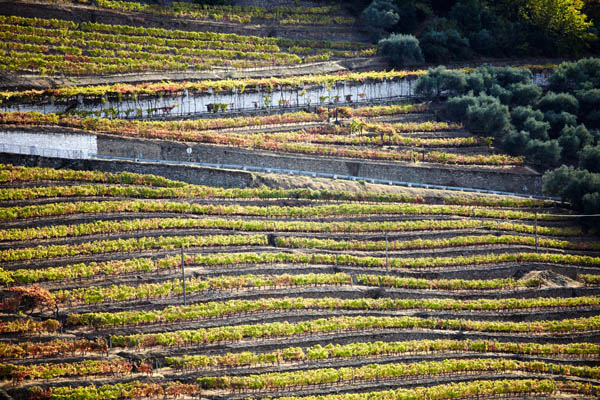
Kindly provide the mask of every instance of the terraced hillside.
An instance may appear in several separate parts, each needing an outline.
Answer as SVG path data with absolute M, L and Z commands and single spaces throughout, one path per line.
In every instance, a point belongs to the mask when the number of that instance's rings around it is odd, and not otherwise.
M 41 129 L 50 134 L 62 134 L 67 127 L 75 138 L 84 134 L 92 134 L 99 155 L 113 157 L 133 157 L 157 160 L 193 161 L 218 164 L 236 165 L 240 168 L 279 168 L 350 176 L 354 179 L 382 179 L 452 186 L 473 187 L 514 192 L 540 193 L 541 185 L 539 174 L 525 166 L 522 157 L 513 157 L 499 153 L 492 144 L 494 139 L 471 136 L 460 124 L 435 120 L 435 115 L 427 103 L 411 103 L 386 106 L 350 107 L 323 106 L 310 111 L 286 112 L 284 107 L 281 114 L 251 115 L 226 117 L 220 113 L 193 120 L 174 115 L 173 120 L 159 121 L 98 117 L 97 111 L 83 111 L 63 114 L 30 112 L 0 112 L 0 125 L 8 132 L 30 132 L 35 134 Z M 411 169 L 418 171 L 421 175 L 411 175 Z
M 1 170 L 0 251 L 4 314 L 0 350 L 3 389 L 13 398 L 59 399 L 190 398 L 323 398 L 327 399 L 408 398 L 596 398 L 600 392 L 598 361 L 600 247 L 596 238 L 584 233 L 571 215 L 551 202 L 513 197 L 449 196 L 395 192 L 344 192 L 327 190 L 250 188 L 231 189 L 197 186 L 146 175 L 3 166 Z
M 290 65 L 314 61 L 326 61 L 332 58 L 355 57 L 361 55 L 373 55 L 374 49 L 359 43 L 337 43 L 253 37 L 209 32 L 193 32 L 84 22 L 80 24 L 64 20 L 1 16 L 0 28 L 5 56 L 0 59 L 5 70 L 12 71 L 32 70 L 39 73 L 52 75 L 67 71 L 69 75 L 87 75 L 154 70 L 196 70 L 209 69 L 215 66 L 228 66 L 243 68 L 271 65 Z

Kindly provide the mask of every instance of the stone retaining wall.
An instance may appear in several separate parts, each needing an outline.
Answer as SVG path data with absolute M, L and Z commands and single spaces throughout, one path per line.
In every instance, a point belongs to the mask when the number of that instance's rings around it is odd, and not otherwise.
M 129 139 L 111 136 L 98 136 L 98 154 L 126 157 L 138 157 L 140 153 L 144 159 L 191 161 L 221 164 L 231 164 L 321 172 L 378 179 L 384 179 L 420 183 L 475 188 L 520 193 L 541 194 L 541 175 L 526 168 L 521 168 L 511 171 L 497 167 L 479 168 L 416 163 L 384 162 L 278 153 L 221 146 L 201 144 L 188 145 L 183 143 L 164 141 Z M 186 151 L 188 147 L 192 147 L 192 154 L 188 155 Z

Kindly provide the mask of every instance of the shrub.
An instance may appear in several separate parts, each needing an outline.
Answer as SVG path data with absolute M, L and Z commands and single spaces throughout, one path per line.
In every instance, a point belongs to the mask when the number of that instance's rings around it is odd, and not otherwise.
M 543 177 L 542 182 L 542 189 L 544 194 L 548 195 L 562 197 L 560 199 L 569 201 L 575 210 L 583 210 L 584 206 L 584 195 L 600 192 L 600 174 L 592 173 L 586 170 L 576 169 L 570 166 L 564 165 L 554 170 L 546 172 Z M 595 201 L 588 196 L 588 201 Z
M 489 91 L 489 94 L 499 99 L 502 104 L 510 105 L 511 101 L 513 95 L 511 91 L 504 88 L 497 84 L 494 84 Z
M 600 130 L 596 130 L 590 130 L 589 132 L 592 137 L 592 144 L 597 145 L 599 145 L 600 143 Z
M 600 214 L 600 193 L 596 191 L 596 192 L 589 193 L 585 194 L 582 198 L 582 211 L 587 214 Z M 598 218 L 591 217 L 595 220 L 593 225 L 597 226 Z
M 404 66 L 410 64 L 419 63 L 424 61 L 422 53 L 420 48 L 418 39 L 412 35 L 396 34 L 391 34 L 388 38 L 380 40 L 378 46 L 380 53 L 388 58 L 393 66 Z
M 456 22 L 461 30 L 464 32 L 474 32 L 482 29 L 482 15 L 484 8 L 480 1 L 481 0 L 464 0 L 462 1 L 456 2 L 449 12 L 449 18 Z
M 524 124 L 527 119 L 532 118 L 538 121 L 541 121 L 545 118 L 542 112 L 538 110 L 534 110 L 530 107 L 519 106 L 515 108 L 511 111 L 511 117 L 513 125 L 515 126 L 518 131 L 524 129 Z
M 479 67 L 472 72 L 467 79 L 469 86 L 469 90 L 471 90 L 475 93 L 479 93 L 481 91 L 485 91 L 491 88 L 493 84 L 497 83 L 495 69 L 494 67 L 487 65 Z
M 574 157 L 576 156 L 581 147 L 581 142 L 579 138 L 572 132 L 570 132 L 565 134 L 561 134 L 558 140 L 562 148 L 562 158 Z M 573 127 L 567 127 L 564 129 L 571 128 Z
M 576 62 L 564 62 L 559 65 L 548 78 L 550 88 L 555 91 L 572 91 L 600 87 L 600 59 L 596 58 L 582 59 Z
M 575 97 L 567 93 L 559 93 L 549 92 L 538 101 L 537 106 L 540 109 L 544 112 L 552 111 L 556 113 L 566 112 L 572 114 L 577 114 L 579 109 L 579 103 Z
M 373 0 L 369 6 L 361 13 L 361 18 L 364 23 L 365 29 L 370 32 L 374 39 L 377 40 L 387 31 L 388 31 L 398 23 L 400 19 L 399 10 L 397 6 L 390 1 L 386 0 Z
M 561 148 L 557 140 L 543 141 L 537 139 L 533 139 L 528 142 L 525 149 L 525 153 L 528 158 L 535 163 L 543 165 L 554 165 L 560 160 L 561 152 Z
M 592 89 L 588 90 L 576 91 L 576 96 L 579 102 L 579 112 L 581 120 L 587 127 L 594 128 L 600 128 L 600 89 Z
M 544 120 L 550 123 L 551 128 L 549 133 L 551 138 L 557 138 L 565 126 L 575 126 L 577 123 L 577 117 L 574 115 L 566 112 L 556 113 L 553 111 L 549 111 L 544 114 Z
M 453 70 L 449 70 L 442 66 L 434 69 L 430 69 L 428 73 L 419 77 L 415 85 L 415 94 L 431 97 L 438 97 L 443 94 L 452 95 L 457 95 L 465 93 L 465 89 L 467 88 L 466 75 L 464 72 Z
M 531 83 L 532 78 L 532 74 L 530 70 L 521 68 L 509 67 L 501 67 L 497 68 L 494 68 L 495 72 L 496 79 L 499 85 L 503 87 L 507 87 L 511 85 L 519 83 L 526 84 Z
M 456 121 L 463 121 L 466 119 L 467 111 L 468 107 L 479 105 L 479 101 L 478 98 L 472 95 L 465 95 L 451 98 L 447 101 L 446 108 L 446 114 L 449 119 Z
M 468 107 L 467 112 L 467 123 L 470 130 L 476 133 L 486 135 L 501 136 L 507 131 L 510 126 L 510 115 L 507 106 L 500 104 L 496 99 L 496 102 L 484 104 L 480 101 L 481 104 Z
M 537 85 L 533 84 L 520 83 L 513 84 L 509 87 L 512 93 L 512 104 L 515 106 L 528 106 L 533 104 L 539 99 L 542 94 L 542 88 Z
M 509 154 L 514 155 L 523 155 L 527 144 L 530 140 L 529 133 L 522 131 L 516 131 L 512 130 L 506 134 L 503 140 L 503 147 Z
M 485 29 L 481 29 L 480 31 L 472 33 L 469 37 L 470 44 L 473 50 L 480 54 L 488 56 L 492 56 L 497 55 L 499 48 L 495 36 L 489 30 Z
M 550 124 L 546 122 L 540 121 L 532 117 L 528 117 L 523 124 L 523 130 L 529 133 L 529 136 L 533 139 L 545 140 L 549 140 L 548 132 L 550 128 Z
M 421 46 L 425 59 L 429 62 L 444 62 L 456 60 L 463 60 L 470 57 L 470 49 L 468 39 L 461 37 L 459 33 L 453 29 L 447 29 L 442 31 L 430 30 L 423 34 L 421 38 Z
M 587 145 L 581 150 L 579 157 L 579 167 L 588 170 L 588 171 L 597 173 L 600 172 L 600 146 L 595 146 Z
M 466 83 L 469 91 L 471 91 L 476 95 L 486 90 L 486 82 L 483 75 L 476 70 L 470 74 L 466 75 Z

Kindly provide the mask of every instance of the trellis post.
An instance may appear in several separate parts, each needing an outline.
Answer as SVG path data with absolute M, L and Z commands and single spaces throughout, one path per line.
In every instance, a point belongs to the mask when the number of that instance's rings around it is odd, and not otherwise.
M 181 251 L 181 256 L 182 276 L 182 280 L 183 294 L 184 306 L 186 306 L 186 293 L 185 274 L 185 264 L 183 248 L 182 246 Z
M 386 254 L 386 274 L 389 274 L 389 255 L 388 238 L 388 234 L 389 233 L 385 232 Z
M 538 252 L 538 243 L 539 245 L 538 231 L 537 226 L 538 228 L 538 214 L 536 210 L 535 215 L 534 231 L 535 237 L 535 249 L 537 254 Z

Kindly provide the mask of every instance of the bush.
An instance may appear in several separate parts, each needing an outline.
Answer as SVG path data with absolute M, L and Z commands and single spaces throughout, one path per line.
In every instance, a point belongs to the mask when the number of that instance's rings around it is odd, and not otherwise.
M 600 191 L 600 174 L 592 173 L 586 170 L 576 169 L 570 166 L 564 165 L 554 170 L 546 172 L 542 179 L 542 190 L 545 195 L 556 196 L 560 197 L 564 201 L 569 201 L 575 210 L 583 210 L 584 206 L 584 196 Z M 588 202 L 595 200 L 587 197 Z
M 573 168 L 563 165 L 562 166 L 552 171 L 545 172 L 542 178 L 542 191 L 544 195 L 561 197 L 563 201 L 567 200 L 565 188 L 572 179 Z
M 545 141 L 550 139 L 549 138 L 548 132 L 550 128 L 550 124 L 549 123 L 537 120 L 535 117 L 528 117 L 523 124 L 523 130 L 529 133 L 529 136 L 533 139 L 537 139 Z
M 575 97 L 567 93 L 557 93 L 549 92 L 538 101 L 537 106 L 540 109 L 544 112 L 552 111 L 556 113 L 566 112 L 572 114 L 577 114 L 579 109 L 579 103 Z
M 435 63 L 466 59 L 470 57 L 470 49 L 468 39 L 461 37 L 459 33 L 453 29 L 447 29 L 442 31 L 430 30 L 423 34 L 421 38 L 421 46 L 425 59 L 429 62 Z
M 576 91 L 576 96 L 579 102 L 579 113 L 581 121 L 589 128 L 600 128 L 600 89 L 592 89 L 588 90 Z
M 466 75 L 464 72 L 453 70 L 449 70 L 442 66 L 434 69 L 429 69 L 428 73 L 419 77 L 415 85 L 415 94 L 430 97 L 439 97 L 443 94 L 450 95 L 457 95 L 465 93 L 465 89 L 467 88 Z
M 511 117 L 513 125 L 515 126 L 517 130 L 523 130 L 525 121 L 530 118 L 533 118 L 538 121 L 543 121 L 544 117 L 543 113 L 538 110 L 534 110 L 530 107 L 519 106 L 515 108 L 511 111 Z
M 561 152 L 561 148 L 557 140 L 543 141 L 537 139 L 533 139 L 528 142 L 525 149 L 525 153 L 529 159 L 535 163 L 542 165 L 555 165 L 560 160 Z
M 390 1 L 386 0 L 373 0 L 371 4 L 361 13 L 361 18 L 364 23 L 365 29 L 370 32 L 374 40 L 377 40 L 398 23 L 400 19 L 399 10 L 397 6 Z
M 502 104 L 510 105 L 511 101 L 513 95 L 511 91 L 504 88 L 497 84 L 494 84 L 489 91 L 489 94 L 499 99 Z
M 579 138 L 573 133 L 561 134 L 558 140 L 562 148 L 562 157 L 564 158 L 575 157 L 580 149 L 581 147 L 581 142 Z M 573 127 L 567 127 L 564 129 L 571 128 Z
M 512 98 L 512 104 L 515 106 L 528 106 L 533 104 L 539 99 L 542 94 L 542 88 L 537 85 L 533 84 L 527 84 L 519 82 L 515 84 L 510 85 L 509 89 L 510 89 L 513 95 Z
M 559 65 L 548 78 L 550 88 L 555 91 L 570 91 L 594 88 L 600 88 L 600 59 L 596 58 L 582 59 L 576 62 L 564 62 Z
M 592 144 L 597 145 L 599 145 L 600 143 L 600 130 L 591 130 L 589 132 L 592 137 Z
M 411 64 L 420 63 L 424 61 L 422 53 L 420 48 L 418 39 L 412 35 L 396 34 L 392 34 L 387 38 L 379 41 L 378 46 L 380 53 L 388 58 L 393 66 L 403 66 Z
M 401 1 L 403 2 L 396 2 L 398 9 L 399 20 L 396 26 L 396 31 L 404 33 L 410 33 L 417 29 L 419 25 L 419 21 L 417 9 L 415 4 L 411 2 Z
M 493 84 L 497 83 L 495 69 L 494 67 L 487 65 L 476 68 L 467 78 L 467 82 L 469 86 L 469 90 L 471 90 L 476 94 L 482 91 L 486 91 L 491 88 Z
M 482 13 L 484 10 L 483 6 L 479 0 L 464 0 L 462 1 L 456 2 L 450 11 L 449 18 L 456 22 L 461 30 L 464 32 L 475 32 L 480 30 L 483 28 L 482 23 Z
M 474 50 L 478 53 L 487 56 L 493 56 L 497 55 L 499 50 L 497 42 L 495 36 L 489 30 L 485 29 L 481 29 L 480 31 L 472 33 L 469 37 L 469 41 L 472 48 Z
M 527 144 L 530 140 L 529 133 L 522 131 L 516 131 L 512 130 L 506 134 L 503 140 L 503 147 L 509 154 L 514 155 L 523 155 Z
M 549 133 L 551 138 L 557 138 L 565 126 L 575 126 L 577 123 L 577 117 L 574 115 L 566 112 L 556 113 L 553 111 L 549 111 L 544 114 L 544 120 L 550 123 L 551 128 Z
M 594 192 L 585 194 L 582 198 L 582 211 L 586 214 L 600 214 L 600 192 Z M 598 218 L 590 217 L 595 220 L 593 225 L 596 225 L 597 228 Z
M 469 91 L 472 91 L 476 95 L 486 90 L 486 85 L 485 87 L 486 82 L 483 75 L 476 70 L 470 74 L 466 75 L 466 83 Z
M 581 150 L 579 157 L 579 167 L 587 170 L 591 172 L 600 172 L 600 146 L 595 146 L 587 145 Z
M 478 98 L 472 95 L 465 95 L 451 98 L 447 101 L 446 106 L 446 114 L 449 119 L 456 121 L 463 121 L 466 119 L 467 111 L 468 107 L 479 105 L 479 101 Z
M 467 120 L 468 128 L 473 132 L 487 136 L 491 135 L 496 136 L 501 136 L 510 128 L 510 115 L 507 106 L 501 104 L 497 101 L 486 104 L 480 101 L 481 104 L 468 107 L 467 112 Z
M 511 85 L 519 83 L 526 84 L 531 83 L 532 78 L 532 74 L 529 69 L 510 67 L 500 67 L 495 69 L 495 73 L 496 79 L 499 85 L 503 87 L 507 87 Z

